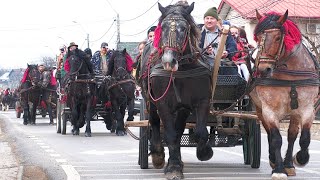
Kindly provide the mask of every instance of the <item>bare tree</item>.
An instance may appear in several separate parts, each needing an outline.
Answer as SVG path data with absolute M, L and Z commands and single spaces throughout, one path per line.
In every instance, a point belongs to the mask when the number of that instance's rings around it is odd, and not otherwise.
M 56 65 L 56 60 L 54 58 L 45 56 L 41 58 L 41 60 L 44 64 L 46 67 L 52 67 Z
M 308 42 L 311 46 L 311 51 L 314 52 L 315 55 L 317 60 L 320 62 L 320 54 L 319 50 L 320 46 L 319 43 L 317 46 L 316 42 L 315 42 L 308 37 L 310 36 L 303 34 L 302 35 Z

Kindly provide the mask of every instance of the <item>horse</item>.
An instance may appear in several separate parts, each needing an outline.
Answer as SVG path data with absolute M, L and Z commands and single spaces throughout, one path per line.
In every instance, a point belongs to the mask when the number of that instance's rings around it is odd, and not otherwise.
M 79 135 L 80 131 L 79 129 L 83 127 L 86 123 L 85 137 L 91 137 L 91 127 L 90 122 L 92 118 L 93 114 L 93 107 L 94 107 L 93 103 L 95 92 L 95 82 L 93 76 L 92 64 L 91 64 L 87 55 L 82 51 L 76 48 L 75 52 L 69 52 L 68 60 L 70 64 L 70 71 L 68 75 L 69 79 L 68 78 L 67 84 L 65 88 L 67 93 L 67 105 L 71 110 L 71 123 L 73 127 L 72 131 L 73 135 Z
M 27 68 L 25 72 L 19 88 L 19 92 L 21 101 L 21 105 L 23 106 L 23 124 L 26 125 L 28 124 L 35 125 L 36 116 L 36 112 L 37 106 L 39 103 L 41 90 L 39 85 L 40 79 L 40 73 L 38 70 L 38 65 L 36 64 L 30 64 L 32 65 L 27 64 Z M 30 102 L 31 104 L 28 103 Z
M 310 129 L 315 118 L 315 109 L 314 105 L 319 94 L 319 65 L 302 42 L 301 33 L 296 24 L 292 21 L 288 19 L 288 10 L 283 14 L 272 12 L 262 15 L 256 10 L 256 16 L 259 21 L 254 30 L 254 36 L 258 46 L 258 53 L 255 62 L 255 67 L 254 78 L 250 94 L 256 109 L 257 116 L 266 130 L 268 136 L 269 150 L 269 162 L 272 169 L 272 179 L 287 179 L 287 176 L 295 176 L 295 166 L 305 166 L 309 161 L 310 156 L 308 150 L 310 142 Z M 288 130 L 288 145 L 285 158 L 282 159 L 281 154 L 282 138 L 279 131 L 280 121 L 286 117 L 290 117 L 290 124 Z M 294 144 L 299 132 L 301 128 L 301 133 L 299 143 L 300 149 L 293 157 L 293 150 Z
M 50 121 L 49 124 L 51 125 L 55 124 L 53 122 L 54 115 L 53 110 L 56 106 L 57 99 L 56 86 L 56 81 L 54 77 L 53 78 L 53 73 L 51 69 L 47 69 L 43 71 L 41 75 L 42 76 L 41 79 L 40 84 L 39 84 L 41 88 L 41 100 L 40 106 L 44 108 L 45 108 L 45 112 L 48 112 Z
M 2 111 L 8 111 L 9 109 L 9 107 L 14 99 L 13 98 L 11 94 L 5 95 L 6 94 L 2 94 L 0 100 L 1 98 Z
M 164 172 L 167 179 L 180 179 L 184 178 L 183 171 L 183 163 L 181 158 L 180 145 L 182 135 L 185 129 L 187 119 L 192 112 L 196 122 L 195 132 L 195 140 L 197 143 L 196 155 L 199 160 L 204 161 L 211 159 L 213 155 L 212 149 L 208 142 L 208 131 L 206 127 L 209 113 L 211 90 L 211 74 L 209 65 L 199 57 L 200 53 L 199 45 L 200 33 L 198 28 L 190 14 L 194 8 L 194 2 L 190 5 L 184 4 L 177 4 L 164 7 L 158 2 L 158 7 L 161 13 L 158 26 L 155 31 L 155 38 L 153 44 L 148 44 L 145 48 L 142 54 L 142 60 L 140 74 L 142 93 L 148 107 L 149 121 L 151 127 L 150 152 L 154 168 L 163 168 L 165 163 L 165 156 L 163 143 L 160 134 L 160 118 L 163 125 L 163 129 L 164 140 L 169 150 L 169 157 Z
M 127 64 L 127 58 L 129 58 L 129 54 L 126 51 L 126 49 L 121 50 L 123 51 L 117 50 L 114 51 L 109 61 L 107 74 L 112 76 L 105 78 L 103 87 L 105 94 L 109 93 L 112 107 L 112 110 L 115 115 L 116 123 L 115 127 L 116 135 L 121 136 L 127 135 L 124 126 L 124 122 L 125 110 L 127 106 L 130 102 L 134 101 L 135 83 L 127 69 L 128 69 Z

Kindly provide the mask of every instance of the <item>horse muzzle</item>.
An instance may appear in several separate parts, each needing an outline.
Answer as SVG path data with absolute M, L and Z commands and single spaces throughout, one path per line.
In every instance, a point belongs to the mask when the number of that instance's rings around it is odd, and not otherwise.
M 170 52 L 165 52 L 162 57 L 162 63 L 164 70 L 171 71 L 177 71 L 178 69 L 178 62 L 174 56 L 172 52 L 172 51 Z

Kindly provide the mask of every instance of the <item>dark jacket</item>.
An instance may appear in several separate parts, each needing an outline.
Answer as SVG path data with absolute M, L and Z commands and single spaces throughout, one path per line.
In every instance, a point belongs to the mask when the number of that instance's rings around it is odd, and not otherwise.
M 236 52 L 237 50 L 237 46 L 236 42 L 232 36 L 230 32 L 229 32 L 227 37 L 225 47 L 226 45 L 226 51 L 228 51 L 228 54 L 227 59 L 228 57 L 231 61 L 232 59 L 232 58 Z M 206 30 L 204 28 L 203 31 L 201 33 L 201 38 L 199 47 L 202 49 L 205 48 L 204 45 L 205 38 L 206 34 Z

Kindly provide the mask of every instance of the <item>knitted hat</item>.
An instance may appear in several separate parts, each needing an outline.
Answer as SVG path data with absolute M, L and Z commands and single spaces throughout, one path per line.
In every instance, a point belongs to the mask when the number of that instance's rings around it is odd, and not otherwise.
M 209 8 L 204 15 L 204 19 L 206 16 L 211 16 L 217 19 L 218 21 L 219 19 L 219 17 L 218 16 L 216 7 L 211 7 L 213 8 Z

